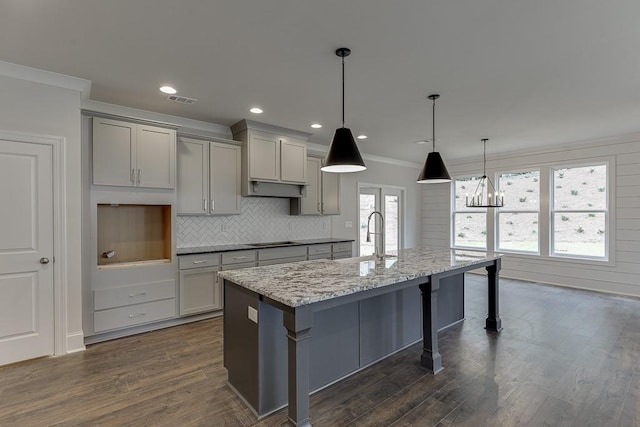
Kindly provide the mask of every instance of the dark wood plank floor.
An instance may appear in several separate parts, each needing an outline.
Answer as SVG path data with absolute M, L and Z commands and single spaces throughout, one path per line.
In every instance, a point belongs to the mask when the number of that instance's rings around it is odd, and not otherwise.
M 486 307 L 484 278 L 470 275 L 467 279 L 466 320 L 463 324 L 440 334 L 441 349 L 445 370 L 436 376 L 426 373 L 419 365 L 420 345 L 415 345 L 311 397 L 313 426 L 453 426 L 640 426 L 640 300 L 509 280 L 501 281 L 501 312 L 505 329 L 500 334 L 488 333 L 483 330 Z M 259 422 L 225 384 L 227 372 L 222 365 L 222 318 L 210 320 L 93 345 L 84 352 L 61 357 L 35 360 L 0 368 L 0 426 L 279 426 L 285 419 L 285 412 L 281 411 Z

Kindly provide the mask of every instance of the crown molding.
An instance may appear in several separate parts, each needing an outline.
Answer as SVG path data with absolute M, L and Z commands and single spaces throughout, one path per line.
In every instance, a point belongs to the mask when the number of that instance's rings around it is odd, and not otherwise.
M 160 123 L 178 128 L 186 128 L 188 133 L 196 134 L 201 133 L 210 136 L 231 140 L 232 136 L 230 128 L 222 125 L 154 112 L 91 100 L 82 103 L 82 109 L 88 112 L 114 116 L 126 117 L 135 120 Z
M 88 99 L 92 82 L 88 80 L 48 71 L 25 66 L 4 61 L 0 61 L 0 76 L 8 77 L 62 88 L 66 89 L 75 90 L 81 93 L 81 100 Z

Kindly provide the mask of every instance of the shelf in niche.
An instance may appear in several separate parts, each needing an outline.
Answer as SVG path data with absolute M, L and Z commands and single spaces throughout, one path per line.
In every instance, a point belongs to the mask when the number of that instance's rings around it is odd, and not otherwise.
M 97 264 L 99 269 L 108 269 L 139 266 L 154 264 L 162 264 L 171 262 L 171 205 L 111 204 L 97 204 Z M 113 253 L 110 258 L 105 255 Z

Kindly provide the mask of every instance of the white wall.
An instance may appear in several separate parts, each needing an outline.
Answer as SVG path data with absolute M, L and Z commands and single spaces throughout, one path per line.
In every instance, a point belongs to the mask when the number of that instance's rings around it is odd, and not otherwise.
M 613 224 L 610 252 L 611 263 L 588 263 L 563 259 L 544 259 L 531 255 L 504 255 L 502 275 L 508 277 L 621 294 L 640 296 L 640 200 L 640 135 L 631 136 L 579 144 L 569 144 L 544 151 L 511 153 L 487 159 L 487 175 L 494 171 L 512 171 L 532 166 L 562 162 L 572 163 L 612 157 L 615 174 L 614 185 L 610 190 L 613 196 L 612 202 Z M 451 184 L 436 184 L 423 187 L 422 222 L 422 242 L 426 245 L 449 247 L 451 226 L 450 203 Z M 481 158 L 464 161 L 448 161 L 447 166 L 452 177 L 480 173 L 482 169 Z
M 82 329 L 81 282 L 81 211 L 82 207 L 81 186 L 81 156 L 80 117 L 81 91 L 10 77 L 3 75 L 5 62 L 0 67 L 0 129 L 12 132 L 60 138 L 64 138 L 66 182 L 64 184 L 66 192 L 66 217 L 61 220 L 66 222 L 66 241 L 67 249 L 64 259 L 68 262 L 55 264 L 66 269 L 67 288 L 66 303 L 67 308 L 65 329 L 66 339 L 66 348 L 62 351 L 73 351 L 84 348 Z M 30 69 L 26 69 L 25 73 L 33 77 L 30 73 Z

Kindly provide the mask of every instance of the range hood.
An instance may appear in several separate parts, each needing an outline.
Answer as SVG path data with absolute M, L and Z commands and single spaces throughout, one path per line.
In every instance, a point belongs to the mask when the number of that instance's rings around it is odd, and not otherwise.
M 289 198 L 300 198 L 306 195 L 306 185 L 289 184 L 259 181 L 249 181 L 246 196 L 272 197 Z

